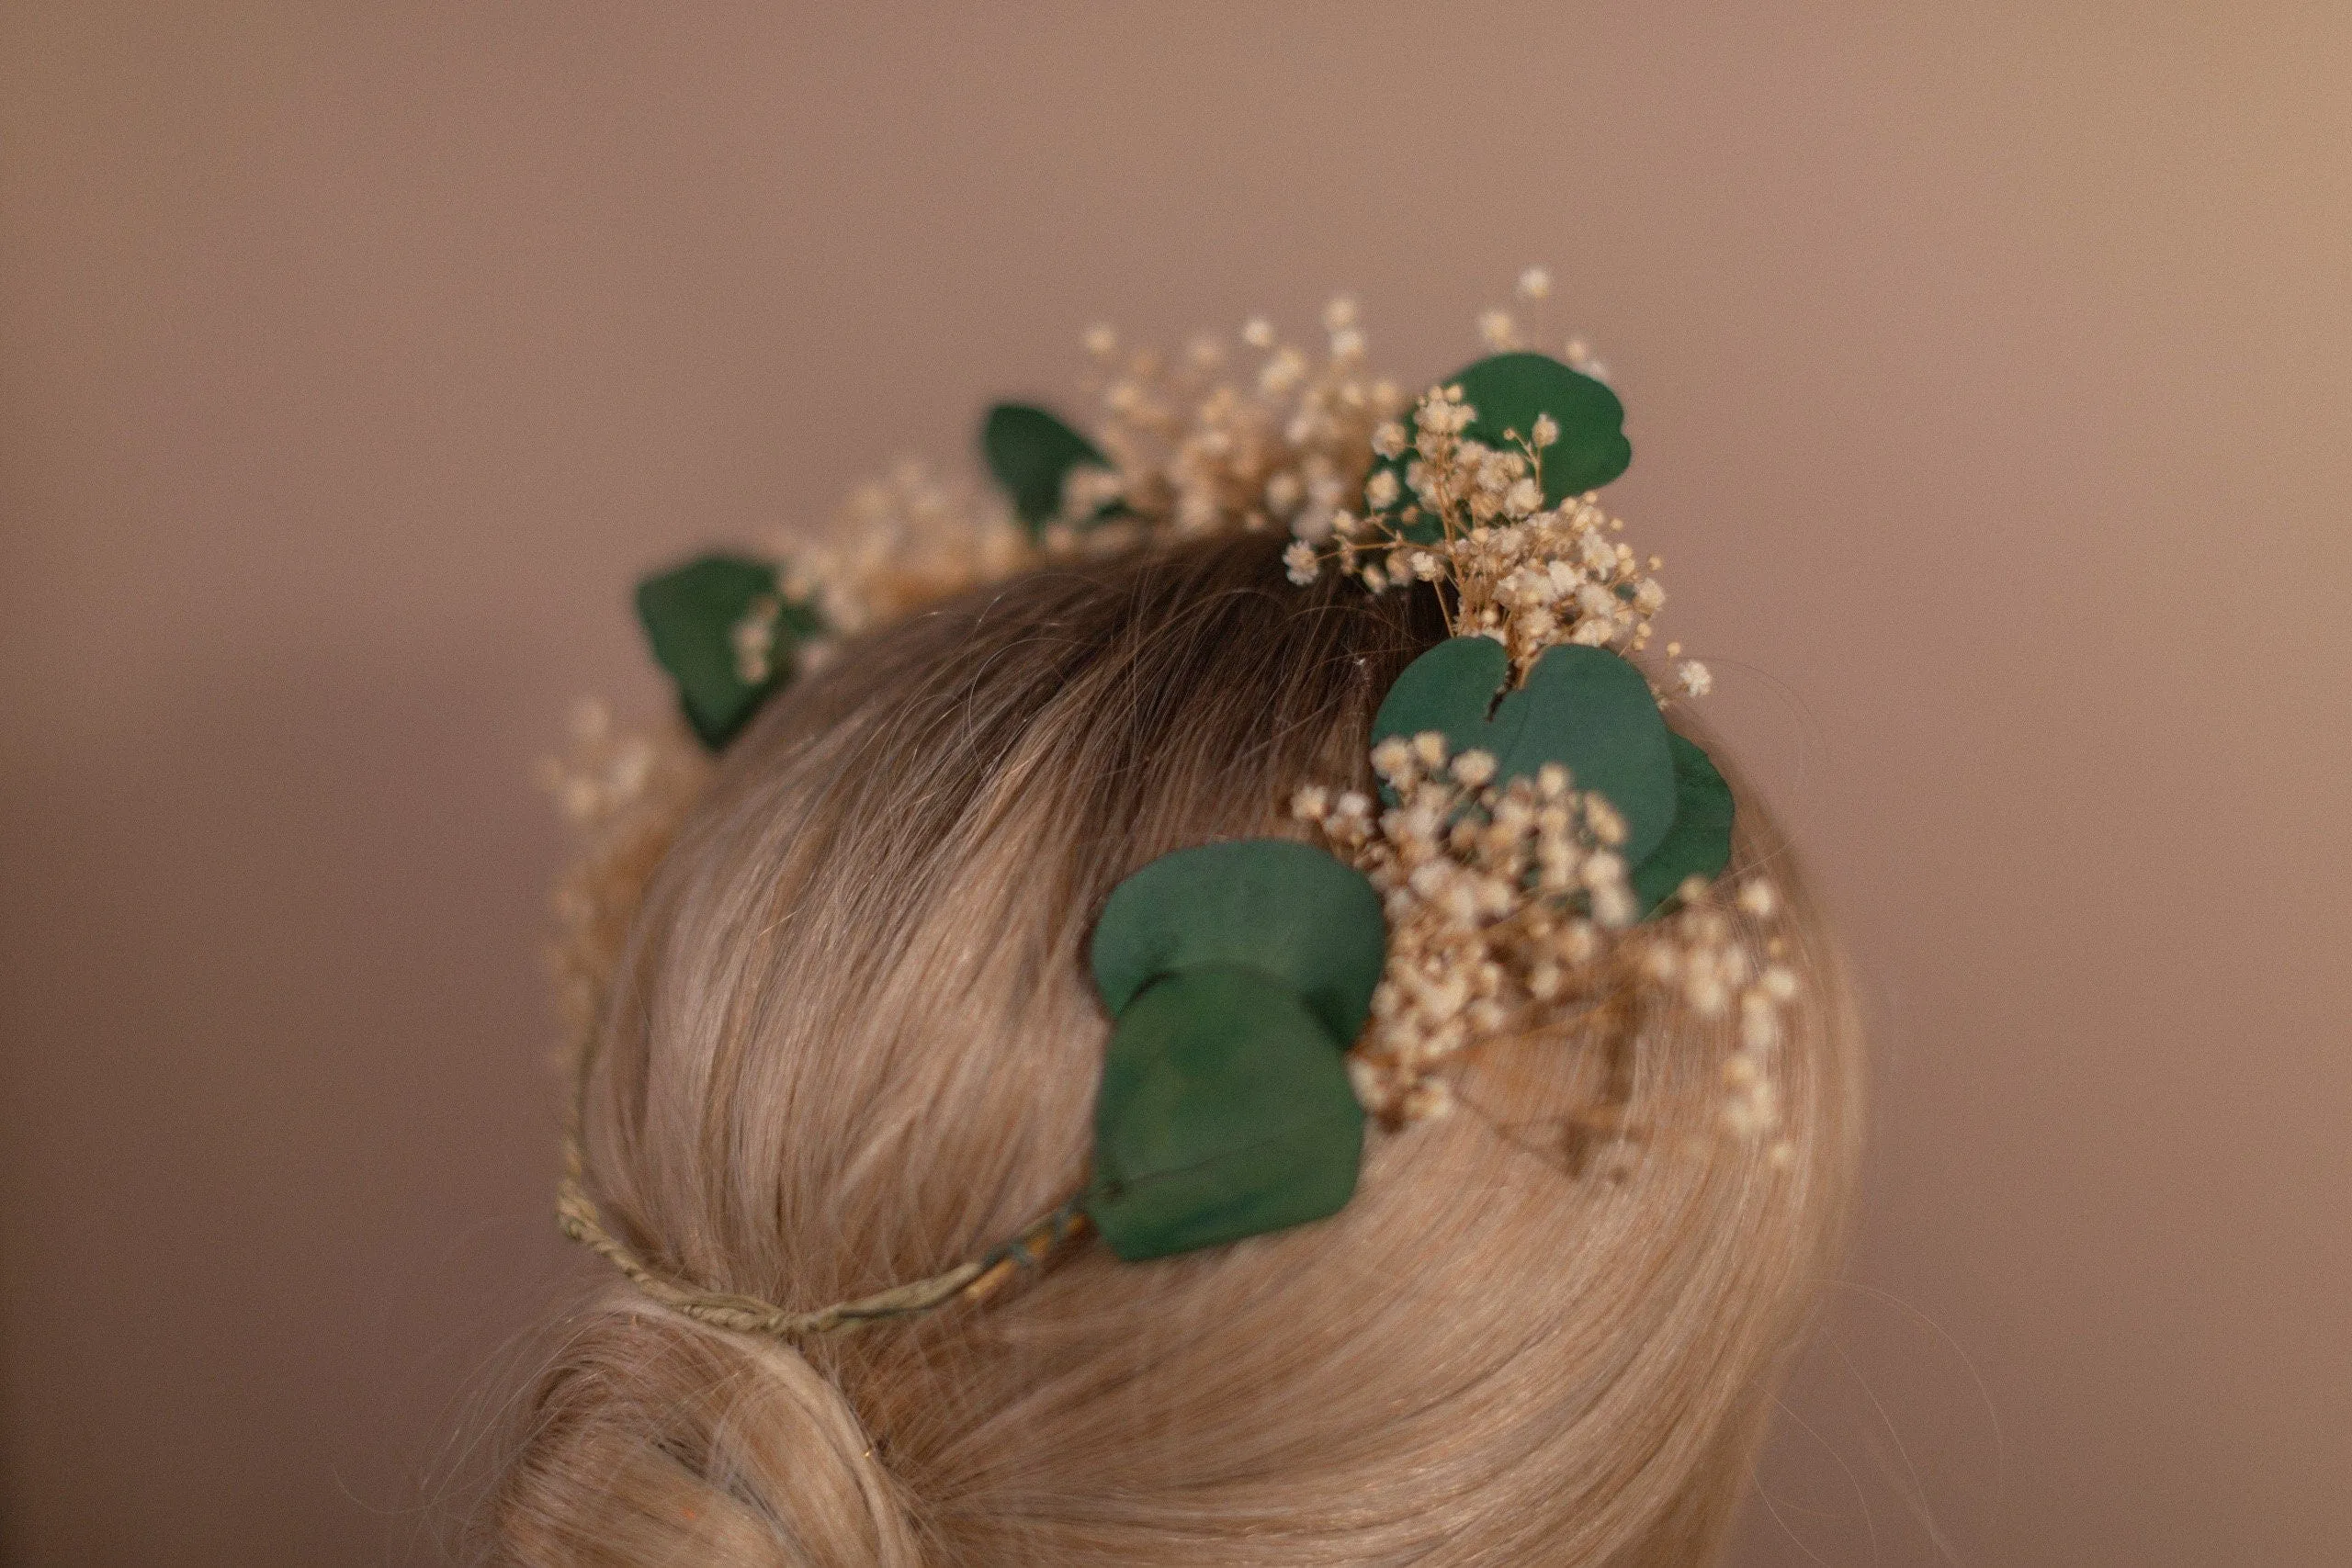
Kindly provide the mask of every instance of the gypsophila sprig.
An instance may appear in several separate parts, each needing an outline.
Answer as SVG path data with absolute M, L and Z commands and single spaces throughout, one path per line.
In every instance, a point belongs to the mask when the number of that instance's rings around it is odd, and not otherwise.
M 1382 811 L 1363 793 L 1302 789 L 1292 804 L 1295 818 L 1316 828 L 1329 850 L 1362 871 L 1382 896 L 1390 931 L 1386 967 L 1373 999 L 1373 1021 L 1351 1055 L 1351 1074 L 1366 1109 L 1394 1123 L 1445 1113 L 1451 1097 L 1438 1070 L 1472 1043 L 1527 1031 L 1537 1005 L 1560 998 L 1570 976 L 1584 974 L 1603 945 L 1603 931 L 1629 924 L 1636 913 L 1623 859 L 1607 846 L 1606 804 L 1573 790 L 1564 767 L 1493 785 L 1495 758 L 1477 750 L 1449 756 L 1443 737 L 1433 732 L 1385 741 L 1373 751 L 1373 765 L 1397 802 Z
M 825 629 L 798 646 L 799 667 L 820 667 L 836 641 L 967 588 L 1004 578 L 1054 558 L 1128 548 L 1144 537 L 1286 529 L 1306 545 L 1329 538 L 1336 519 L 1361 498 L 1374 427 L 1402 413 L 1408 400 L 1395 383 L 1365 373 L 1366 343 L 1352 301 L 1340 298 L 1328 306 L 1320 354 L 1281 341 L 1269 321 L 1252 320 L 1236 345 L 1204 333 L 1175 357 L 1149 348 L 1125 350 L 1110 326 L 1090 328 L 1083 344 L 1097 365 L 1102 418 L 1091 437 L 1113 467 L 1073 467 L 1062 481 L 1059 513 L 1032 538 L 1000 498 L 944 479 L 911 461 L 853 493 L 831 527 L 814 538 L 794 532 L 776 539 L 783 598 L 758 605 L 733 636 L 741 667 L 766 674 L 779 604 L 811 604 Z M 1312 556 L 1289 557 L 1296 579 Z
M 1431 389 L 1416 406 L 1411 430 L 1394 421 L 1375 429 L 1372 446 L 1381 457 L 1409 457 L 1402 485 L 1392 468 L 1374 472 L 1365 492 L 1366 514 L 1343 516 L 1328 548 L 1293 559 L 1295 577 L 1327 560 L 1375 593 L 1416 581 L 1444 585 L 1450 626 L 1455 635 L 1485 635 L 1503 642 L 1521 676 L 1552 645 L 1580 644 L 1635 654 L 1647 649 L 1653 619 L 1667 601 L 1657 556 L 1642 559 L 1619 537 L 1624 526 L 1587 493 L 1545 505 L 1545 455 L 1561 438 L 1557 421 L 1544 413 L 1509 448 L 1496 448 L 1465 434 L 1479 412 L 1457 384 Z
M 590 700 L 574 707 L 565 755 L 541 761 L 539 784 L 554 797 L 575 837 L 577 850 L 552 895 L 555 931 L 547 953 L 561 1009 L 575 1042 L 584 1041 L 594 1025 L 620 957 L 628 922 L 641 899 L 644 886 L 707 779 L 709 761 L 685 733 L 673 724 L 644 734 L 619 729 L 604 704 Z
M 921 462 L 899 463 L 887 478 L 860 486 L 850 494 L 822 536 L 812 540 L 789 532 L 775 540 L 784 599 L 813 604 L 827 632 L 801 649 L 802 669 L 821 667 L 836 644 L 929 604 L 978 585 L 1001 580 L 1037 564 L 1042 555 L 1001 498 L 964 482 L 943 478 Z M 739 645 L 759 642 L 757 629 L 738 629 Z
M 1335 524 L 1361 497 L 1375 427 L 1402 414 L 1408 400 L 1397 385 L 1366 370 L 1367 344 L 1353 300 L 1341 297 L 1325 308 L 1323 344 L 1312 349 L 1285 342 L 1264 317 L 1247 323 L 1238 347 L 1212 334 L 1196 335 L 1179 355 L 1150 349 L 1124 350 L 1107 330 L 1087 340 L 1099 367 L 1102 421 L 1093 436 L 1116 470 L 1099 475 L 1068 513 L 1115 498 L 1144 525 L 1178 536 L 1282 528 L 1313 547 L 1330 537 Z
M 1470 1047 L 1511 1041 L 1557 1043 L 1603 1003 L 1626 999 L 1685 1006 L 1702 1020 L 1736 1020 L 1736 1038 L 1725 1055 L 1724 1126 L 1742 1137 L 1763 1137 L 1779 1126 L 1771 1062 L 1783 1009 L 1797 994 L 1793 972 L 1769 956 L 1776 899 L 1769 883 L 1751 879 L 1739 893 L 1735 914 L 1717 904 L 1712 885 L 1693 876 L 1679 890 L 1675 914 L 1643 923 L 1622 854 L 1625 825 L 1603 797 L 1576 789 L 1568 771 L 1556 763 L 1498 784 L 1493 756 L 1476 750 L 1450 754 L 1442 734 L 1385 739 L 1372 753 L 1373 769 L 1396 797 L 1385 810 L 1364 793 L 1308 786 L 1295 796 L 1291 811 L 1335 854 L 1360 869 L 1381 895 L 1390 929 L 1386 964 L 1372 1002 L 1372 1021 L 1349 1055 L 1351 1079 L 1366 1110 L 1393 1126 L 1447 1113 L 1455 1100 L 1448 1069 Z

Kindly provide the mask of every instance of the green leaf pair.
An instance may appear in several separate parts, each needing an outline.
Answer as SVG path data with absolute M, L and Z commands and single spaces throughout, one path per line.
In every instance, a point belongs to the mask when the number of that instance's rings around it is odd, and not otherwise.
M 1459 385 L 1476 415 L 1462 434 L 1496 450 L 1518 451 L 1518 439 L 1532 440 L 1537 418 L 1547 413 L 1559 429 L 1555 443 L 1541 450 L 1544 504 L 1549 508 L 1621 477 L 1630 465 L 1632 449 L 1622 430 L 1624 409 L 1611 388 L 1546 355 L 1532 352 L 1512 352 L 1482 358 L 1448 379 L 1445 385 Z M 1409 441 L 1403 456 L 1380 459 L 1372 471 L 1393 470 L 1399 484 L 1400 505 L 1412 499 L 1406 471 L 1415 457 L 1409 442 L 1418 426 L 1410 413 L 1405 421 Z M 1406 537 L 1420 543 L 1433 542 L 1442 531 L 1434 519 L 1422 518 L 1402 530 Z
M 1701 747 L 1669 731 L 1641 671 L 1607 649 L 1567 644 L 1548 649 L 1520 687 L 1507 691 L 1511 667 L 1506 649 L 1492 638 L 1473 636 L 1449 638 L 1413 661 L 1392 686 L 1374 721 L 1374 741 L 1439 730 L 1455 753 L 1476 748 L 1497 758 L 1496 784 L 1533 775 L 1548 761 L 1566 766 L 1577 788 L 1600 794 L 1626 822 L 1627 840 L 1619 849 L 1632 868 L 1631 882 L 1645 915 L 1654 912 L 1689 875 L 1713 879 L 1729 861 L 1733 809 L 1731 790 Z
M 1322 1219 L 1343 1206 L 1352 1193 L 1361 1159 L 1363 1116 L 1346 1074 L 1345 1053 L 1361 1030 L 1385 959 L 1385 924 L 1378 896 L 1363 874 L 1319 850 L 1290 840 L 1255 840 L 1200 846 L 1161 857 L 1129 877 L 1111 895 L 1091 950 L 1097 987 L 1114 1021 L 1095 1111 L 1095 1169 L 1082 1205 L 1114 1253 L 1130 1262 L 1187 1251 Z
M 641 581 L 636 592 L 636 608 L 660 663 L 676 681 L 684 715 L 705 746 L 716 751 L 733 737 L 771 694 L 789 682 L 797 643 L 823 630 L 823 622 L 812 605 L 783 600 L 774 565 L 743 558 L 713 555 Z M 763 597 L 781 601 L 767 679 L 755 682 L 744 681 L 738 661 L 733 633 Z

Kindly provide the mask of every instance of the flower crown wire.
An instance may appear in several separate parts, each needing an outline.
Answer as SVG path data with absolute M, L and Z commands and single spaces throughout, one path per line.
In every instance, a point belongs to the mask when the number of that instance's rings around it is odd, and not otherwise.
M 594 705 L 575 720 L 571 756 L 546 773 L 587 846 L 558 890 L 557 971 L 576 1043 L 558 1211 L 561 1226 L 664 1305 L 717 1326 L 789 1338 L 829 1334 L 986 1297 L 1091 1229 L 1129 1260 L 1187 1251 L 1324 1217 L 1353 1192 L 1366 1116 L 1393 1130 L 1455 1110 L 1454 1067 L 1474 1046 L 1558 1037 L 1589 1021 L 1654 1004 L 1726 1022 L 1722 1127 L 1787 1162 L 1771 1061 L 1798 983 L 1771 929 L 1779 900 L 1765 880 L 1720 885 L 1730 853 L 1732 794 L 1702 749 L 1667 728 L 1661 710 L 1711 689 L 1709 671 L 1668 642 L 1673 684 L 1662 692 L 1628 660 L 1647 650 L 1665 591 L 1592 494 L 1630 463 L 1620 403 L 1578 341 L 1561 361 L 1529 350 L 1507 312 L 1480 318 L 1491 355 L 1413 400 L 1367 373 L 1354 305 L 1341 299 L 1324 313 L 1329 352 L 1317 362 L 1254 320 L 1239 334 L 1256 373 L 1233 380 L 1228 345 L 1202 337 L 1173 359 L 1089 332 L 1103 415 L 1091 440 L 1039 408 L 999 405 L 981 441 L 1002 501 L 907 466 L 852 496 L 833 544 L 787 543 L 771 558 L 707 557 L 642 584 L 638 609 L 706 751 L 719 749 L 793 674 L 823 666 L 839 644 L 941 597 L 1061 558 L 1215 532 L 1289 531 L 1285 570 L 1300 584 L 1333 569 L 1374 594 L 1432 584 L 1453 635 L 1401 675 L 1375 718 L 1372 761 L 1382 796 L 1308 785 L 1290 808 L 1316 845 L 1266 839 L 1177 851 L 1123 882 L 1102 912 L 1092 948 L 1095 979 L 1114 1024 L 1097 1103 L 1094 1169 L 1084 1190 L 981 1257 L 931 1278 L 804 1314 L 667 1280 L 608 1230 L 589 1193 L 580 1112 L 605 998 L 643 886 L 707 777 L 707 761 L 680 738 L 621 736 Z M 1618 1093 L 1572 1118 L 1560 1149 L 1573 1169 L 1589 1148 L 1639 1139 Z M 1519 293 L 1541 302 L 1550 279 L 1531 268 Z

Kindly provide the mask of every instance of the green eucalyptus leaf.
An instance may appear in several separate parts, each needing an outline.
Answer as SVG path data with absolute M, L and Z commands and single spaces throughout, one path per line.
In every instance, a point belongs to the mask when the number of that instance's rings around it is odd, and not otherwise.
M 1117 1257 L 1132 1262 L 1214 1246 L 1324 1218 L 1342 1207 L 1352 1194 L 1361 1160 L 1363 1114 L 1351 1089 L 1341 1043 L 1288 987 L 1253 967 L 1218 964 L 1185 969 L 1149 987 L 1121 1011 L 1109 1043 L 1096 1110 L 1095 1169 L 1082 1206 Z
M 745 682 L 739 671 L 732 634 L 758 601 L 780 594 L 775 566 L 744 558 L 713 555 L 640 581 L 636 592 L 636 607 L 658 660 L 675 681 L 687 719 L 706 746 L 717 750 L 739 730 L 767 695 L 789 679 L 793 644 L 823 629 L 821 620 L 809 605 L 786 602 L 779 609 L 772 677 L 759 683 Z
M 1071 469 L 1080 466 L 1110 467 L 1107 458 L 1091 442 L 1046 411 L 1028 404 L 1002 403 L 989 408 L 982 429 L 983 452 L 990 470 L 1012 500 L 1016 515 L 1035 535 L 1059 513 L 1065 479 Z
M 1447 639 L 1414 661 L 1393 685 L 1374 721 L 1373 741 L 1434 729 L 1443 732 L 1453 751 L 1481 749 L 1497 758 L 1497 782 L 1535 774 L 1547 761 L 1566 764 L 1578 789 L 1598 792 L 1625 818 L 1629 839 L 1620 849 L 1630 864 L 1638 864 L 1657 848 L 1673 826 L 1677 807 L 1675 764 L 1668 729 L 1644 676 L 1633 664 L 1607 649 L 1563 644 L 1545 650 L 1521 686 L 1496 697 L 1509 678 L 1509 657 L 1493 638 L 1473 637 Z
M 1556 506 L 1567 498 L 1599 488 L 1622 475 L 1631 464 L 1632 449 L 1622 430 L 1623 406 L 1611 388 L 1543 354 L 1521 351 L 1497 355 L 1473 363 L 1443 384 L 1462 386 L 1464 400 L 1478 412 L 1463 434 L 1498 450 L 1518 450 L 1510 433 L 1532 440 L 1537 415 L 1548 412 L 1559 428 L 1558 441 L 1542 451 L 1544 505 Z M 1404 498 L 1412 498 L 1405 475 L 1414 457 L 1409 442 L 1405 455 L 1374 465 L 1395 471 Z M 1407 536 L 1425 544 L 1435 539 L 1440 531 L 1434 521 L 1424 519 L 1406 528 Z M 1409 436 L 1416 425 L 1410 412 L 1405 421 Z
M 1362 1026 L 1385 957 L 1386 927 L 1379 897 L 1364 875 L 1323 851 L 1294 840 L 1264 839 L 1207 844 L 1163 855 L 1125 879 L 1111 895 L 1091 940 L 1092 969 L 1107 1011 L 1119 1017 L 1137 994 L 1163 976 L 1207 964 L 1247 964 L 1292 990 L 1337 1041 L 1351 1043 Z
M 1408 738 L 1428 731 L 1443 732 L 1455 751 L 1476 747 L 1496 750 L 1486 737 L 1487 722 L 1510 675 L 1510 655 L 1501 642 L 1483 635 L 1449 637 L 1415 659 L 1394 681 L 1375 715 L 1372 733 L 1374 744 L 1394 736 Z
M 1679 735 L 1668 733 L 1675 771 L 1677 807 L 1672 828 L 1654 852 L 1634 866 L 1630 881 L 1645 916 L 1655 913 L 1686 878 L 1695 875 L 1710 881 L 1721 874 L 1730 858 L 1735 807 L 1731 789 L 1702 748 Z

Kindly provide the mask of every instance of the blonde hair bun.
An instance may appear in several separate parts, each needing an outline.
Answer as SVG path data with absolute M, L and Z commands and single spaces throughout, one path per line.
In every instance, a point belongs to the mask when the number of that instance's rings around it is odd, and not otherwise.
M 712 1329 L 617 1292 L 561 1325 L 561 1344 L 528 1394 L 537 1419 L 507 1473 L 501 1523 L 508 1562 L 554 1565 L 692 1563 L 824 1565 L 828 1568 L 911 1568 L 922 1560 L 903 1498 L 839 1390 L 785 1342 Z

